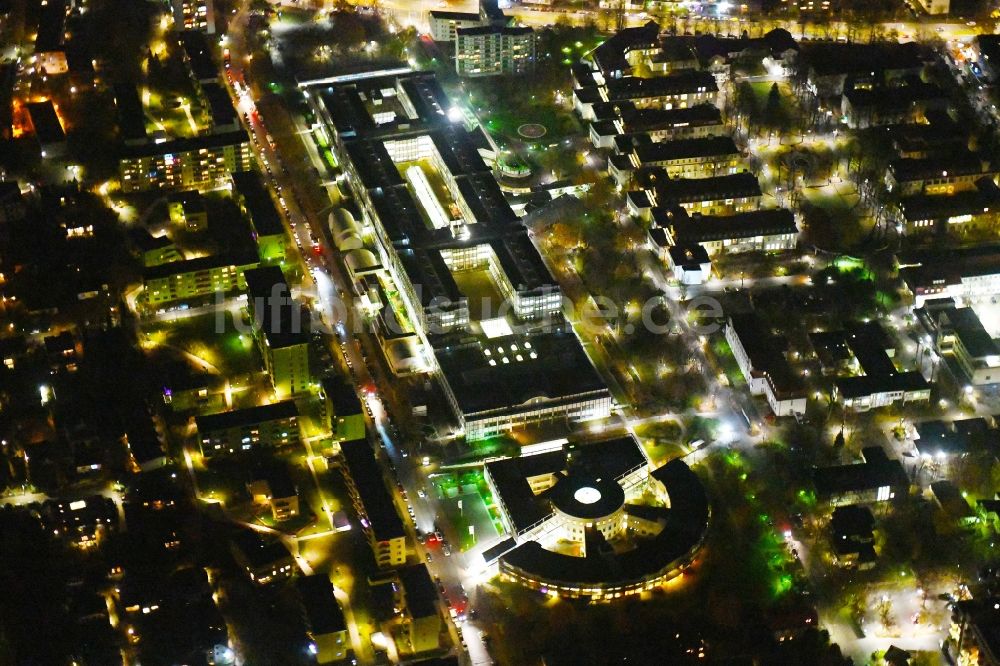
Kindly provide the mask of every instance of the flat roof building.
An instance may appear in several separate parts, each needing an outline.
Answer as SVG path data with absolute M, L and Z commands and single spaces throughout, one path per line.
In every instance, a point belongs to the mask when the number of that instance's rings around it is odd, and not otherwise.
M 218 293 L 229 293 L 245 287 L 244 272 L 259 265 L 256 255 L 232 255 L 215 255 L 182 261 L 176 261 L 147 268 L 143 273 L 144 287 L 144 296 L 148 305 L 155 307 L 168 302 L 201 298 Z
M 202 456 L 207 457 L 223 454 L 245 453 L 260 447 L 277 447 L 297 444 L 300 440 L 297 408 L 293 400 L 279 402 L 214 414 L 195 416 L 195 424 Z
M 262 262 L 280 262 L 285 259 L 288 248 L 288 239 L 282 219 L 274 200 L 257 171 L 244 171 L 231 174 L 234 194 L 243 212 L 250 220 L 254 230 L 254 236 Z
M 357 516 L 368 539 L 378 568 L 388 568 L 400 566 L 406 562 L 406 533 L 392 496 L 388 489 L 380 467 L 375 457 L 375 450 L 366 438 L 342 442 L 340 448 L 344 463 L 342 469 Z
M 725 330 L 725 335 L 752 395 L 763 395 L 775 416 L 787 416 L 805 413 L 806 403 L 805 387 L 800 377 L 795 375 L 785 356 L 787 341 L 782 337 L 771 333 L 756 314 L 730 314 Z
M 253 163 L 248 134 L 241 129 L 236 131 L 170 140 L 166 142 L 124 146 L 119 159 L 119 172 L 123 192 L 129 193 L 154 189 L 198 189 L 219 187 L 227 183 L 232 173 L 251 170 Z
M 869 447 L 862 450 L 863 462 L 859 463 L 814 469 L 813 477 L 818 497 L 834 506 L 887 501 L 894 499 L 898 496 L 905 497 L 909 488 L 909 479 L 900 461 L 889 459 L 880 447 Z

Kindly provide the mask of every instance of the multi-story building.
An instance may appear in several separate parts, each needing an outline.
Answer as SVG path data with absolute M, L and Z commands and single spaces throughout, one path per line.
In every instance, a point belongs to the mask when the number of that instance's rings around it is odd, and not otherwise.
M 250 220 L 254 230 L 254 235 L 258 248 L 258 252 L 262 262 L 281 262 L 285 259 L 289 241 L 280 215 L 272 197 L 258 173 L 253 171 L 232 173 L 233 194 L 244 213 Z
M 772 334 L 766 329 L 756 314 L 739 314 L 729 316 L 725 330 L 726 339 L 753 395 L 764 395 L 774 414 L 778 416 L 787 416 L 805 413 L 806 403 L 805 388 L 800 378 L 794 374 L 784 354 L 788 344 L 783 337 Z
M 119 161 L 119 169 L 122 191 L 126 193 L 156 189 L 209 189 L 226 185 L 232 173 L 250 170 L 254 164 L 246 130 L 177 139 L 161 143 L 149 143 L 140 145 L 124 146 Z
M 365 413 L 355 388 L 352 384 L 341 377 L 329 375 L 323 378 L 320 385 L 320 396 L 322 401 L 325 418 L 329 424 L 334 438 L 339 441 L 360 439 L 365 436 Z
M 497 0 L 479 0 L 479 12 L 460 12 L 436 10 L 430 10 L 429 15 L 430 33 L 434 41 L 448 42 L 456 40 L 456 34 L 459 29 L 481 26 L 503 27 L 508 25 L 510 21 L 499 7 Z
M 963 191 L 950 195 L 916 195 L 903 198 L 899 205 L 903 220 L 904 229 L 907 234 L 926 232 L 942 232 L 960 230 L 983 230 L 993 228 L 996 224 L 1000 215 L 1000 190 L 992 178 L 984 177 L 975 182 L 976 189 Z
M 473 77 L 506 74 L 524 74 L 533 71 L 535 63 L 535 31 L 529 27 L 510 27 L 476 26 L 456 30 L 455 49 L 456 72 L 461 76 Z
M 899 159 L 891 162 L 885 176 L 885 182 L 888 189 L 902 197 L 924 194 L 928 195 L 951 194 L 975 189 L 977 184 L 983 177 L 996 181 L 997 171 L 984 157 L 966 150 L 961 150 L 947 157 L 931 157 L 919 159 Z
M 853 357 L 850 365 L 861 373 L 835 379 L 833 395 L 834 399 L 842 402 L 844 408 L 856 411 L 865 411 L 899 402 L 905 403 L 927 401 L 930 397 L 930 386 L 919 371 L 899 371 L 891 359 L 896 354 L 892 339 L 876 321 L 863 324 L 853 324 L 843 331 L 826 333 L 826 345 L 830 344 L 836 334 L 841 336 L 843 346 Z
M 613 149 L 617 137 L 638 134 L 646 134 L 655 141 L 700 138 L 725 135 L 727 131 L 718 108 L 711 104 L 699 104 L 683 108 L 663 109 L 651 108 L 639 109 L 630 101 L 617 102 L 605 102 L 594 104 L 592 109 L 595 120 L 590 123 L 589 130 L 590 139 L 595 147 Z
M 637 170 L 649 167 L 662 167 L 670 178 L 692 178 L 711 177 L 737 173 L 742 161 L 742 153 L 731 138 L 718 136 L 694 139 L 654 142 L 645 135 L 636 135 L 627 152 L 611 155 L 608 162 L 609 173 L 616 183 L 624 187 L 629 186 Z
M 906 497 L 910 486 L 909 479 L 900 461 L 889 459 L 881 447 L 869 447 L 862 450 L 863 462 L 815 469 L 812 475 L 818 498 L 834 506 L 840 506 L 878 502 L 883 502 Z
M 295 560 L 283 543 L 277 539 L 267 539 L 260 533 L 251 529 L 242 529 L 230 539 L 230 549 L 235 561 L 253 583 L 262 586 L 288 579 L 294 574 Z
M 716 104 L 719 90 L 715 77 L 710 72 L 694 71 L 683 71 L 663 76 L 649 78 L 633 77 L 607 80 L 603 85 L 590 85 L 573 90 L 574 107 L 585 121 L 597 120 L 595 106 L 606 103 L 632 103 L 636 109 L 660 109 L 667 110 L 689 108 L 704 104 Z
M 952 298 L 957 305 L 975 305 L 979 303 L 993 303 L 1000 292 L 1000 247 L 992 244 L 943 252 L 937 250 L 915 251 L 898 255 L 899 276 L 914 299 L 916 307 L 921 307 L 926 300 L 937 298 Z
M 260 447 L 275 447 L 293 445 L 300 441 L 298 410 L 293 400 L 285 401 L 215 414 L 194 417 L 202 456 L 207 457 L 222 454 L 248 452 Z
M 410 653 L 423 653 L 437 649 L 440 644 L 440 636 L 443 626 L 442 616 L 437 588 L 425 564 L 418 564 L 398 570 L 400 604 L 408 631 Z
M 799 233 L 792 213 L 788 208 L 770 209 L 738 213 L 726 216 L 688 215 L 683 208 L 665 209 L 657 208 L 652 210 L 653 224 L 649 233 L 654 246 L 659 248 L 662 254 L 668 252 L 670 247 L 698 244 L 704 247 L 710 257 L 719 253 L 772 252 L 795 249 Z
M 979 598 L 958 600 L 954 605 L 946 647 L 951 663 L 964 664 L 979 666 L 1000 666 L 1000 636 L 996 629 L 1000 621 L 1000 596 L 989 596 L 985 594 Z
M 928 331 L 935 347 L 942 356 L 953 359 L 963 377 L 958 378 L 974 386 L 984 386 L 1000 383 L 1000 348 L 986 330 L 974 309 L 968 307 L 956 308 L 953 300 L 945 298 L 926 301 L 924 307 L 917 310 L 915 314 Z
M 196 191 L 186 191 L 169 194 L 167 205 L 169 217 L 172 224 L 183 227 L 190 231 L 201 231 L 207 228 L 208 220 L 207 208 L 203 197 Z
M 167 263 L 147 268 L 144 274 L 144 297 L 148 305 L 154 306 L 173 301 L 200 298 L 218 293 L 227 293 L 246 288 L 244 273 L 258 265 L 256 256 L 216 255 L 194 259 Z
M 264 360 L 266 370 L 276 395 L 286 397 L 307 392 L 312 384 L 309 363 L 309 337 L 307 333 L 308 322 L 301 306 L 292 298 L 290 289 L 280 268 L 276 266 L 266 266 L 246 272 L 245 280 L 247 289 L 248 309 L 258 348 Z
M 210 34 L 215 34 L 214 0 L 170 0 L 174 23 L 176 30 L 198 30 Z
M 392 496 L 387 487 L 371 443 L 365 439 L 341 442 L 340 448 L 343 459 L 342 469 L 354 509 L 362 526 L 379 568 L 390 568 L 402 565 L 406 560 L 406 537 L 404 527 Z
M 309 649 L 318 664 L 338 663 L 346 659 L 351 645 L 346 622 L 343 612 L 335 596 L 333 587 L 327 573 L 296 577 L 295 586 L 299 596 L 304 616 L 308 636 L 311 642 Z
M 480 154 L 475 133 L 449 112 L 452 106 L 432 74 L 417 73 L 363 76 L 339 84 L 310 87 L 305 90 L 317 115 L 326 125 L 367 228 L 371 229 L 372 268 L 356 274 L 357 289 L 379 307 L 378 321 L 388 322 L 379 332 L 390 366 L 397 372 L 436 372 L 442 379 L 456 422 L 449 436 L 486 436 L 551 419 L 582 421 L 609 414 L 611 398 L 574 336 L 559 332 L 535 337 L 533 331 L 548 320 L 560 329 L 562 300 L 559 288 Z M 431 176 L 444 187 L 429 187 Z M 511 390 L 483 389 L 503 384 Z M 404 336 L 408 346 L 396 344 Z M 523 347 L 525 341 L 540 348 Z
M 715 177 L 691 179 L 672 179 L 664 169 L 652 168 L 637 172 L 633 180 L 635 189 L 626 193 L 626 202 L 630 213 L 647 221 L 652 220 L 652 211 L 656 208 L 671 209 L 679 206 L 689 214 L 720 215 L 751 211 L 759 208 L 763 196 L 756 176 L 748 172 Z

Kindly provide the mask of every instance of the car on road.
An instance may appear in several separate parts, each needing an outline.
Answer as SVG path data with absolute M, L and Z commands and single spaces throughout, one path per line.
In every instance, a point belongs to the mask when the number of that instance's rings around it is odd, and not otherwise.
M 433 557 L 429 551 L 425 555 L 425 559 L 427 563 L 429 563 L 433 562 Z

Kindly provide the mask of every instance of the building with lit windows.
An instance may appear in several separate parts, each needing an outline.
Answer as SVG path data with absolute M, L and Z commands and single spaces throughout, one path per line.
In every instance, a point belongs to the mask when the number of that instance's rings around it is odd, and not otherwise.
M 748 172 L 706 178 L 674 179 L 662 168 L 651 168 L 636 172 L 633 185 L 637 188 L 626 193 L 626 202 L 630 213 L 647 221 L 652 220 L 654 208 L 668 209 L 681 206 L 688 214 L 723 215 L 750 211 L 760 207 L 762 192 L 756 176 Z
M 293 400 L 280 402 L 208 415 L 195 416 L 195 424 L 201 453 L 205 458 L 225 454 L 246 453 L 261 447 L 273 448 L 297 444 L 300 440 L 297 408 Z
M 341 442 L 340 449 L 343 460 L 341 468 L 355 512 L 371 547 L 378 568 L 392 568 L 405 564 L 407 547 L 404 527 L 375 455 L 375 450 L 366 438 Z
M 260 258 L 264 262 L 281 262 L 286 258 L 289 242 L 280 214 L 271 195 L 258 172 L 251 171 L 232 173 L 233 194 L 243 213 L 250 219 Z
M 498 27 L 487 25 L 482 26 L 458 28 L 456 32 L 454 56 L 458 75 L 473 77 L 507 74 L 517 75 L 532 72 L 535 64 L 535 33 L 531 27 Z
M 230 539 L 230 550 L 237 564 L 252 582 L 261 586 L 282 581 L 292 577 L 295 567 L 295 560 L 284 544 L 277 538 L 269 539 L 253 529 L 242 529 Z
M 782 208 L 740 212 L 730 215 L 714 215 L 688 214 L 682 207 L 668 210 L 658 208 L 651 211 L 653 224 L 649 232 L 653 245 L 658 248 L 665 261 L 670 248 L 679 245 L 700 244 L 710 256 L 724 253 L 731 254 L 747 252 L 774 252 L 795 249 L 799 233 L 792 211 Z
M 921 307 L 927 299 L 950 298 L 958 305 L 974 305 L 993 302 L 1000 289 L 1000 245 L 982 245 L 975 247 L 950 250 L 944 253 L 939 250 L 920 250 L 898 254 L 896 261 L 903 284 L 913 297 L 915 307 Z
M 771 333 L 755 313 L 729 315 L 725 329 L 725 336 L 752 395 L 763 395 L 775 416 L 788 416 L 805 413 L 806 405 L 805 387 L 799 376 L 795 375 L 785 356 L 787 341 L 781 336 Z
M 300 599 L 310 644 L 307 649 L 314 657 L 317 664 L 340 662 L 346 659 L 351 645 L 345 616 L 335 596 L 332 584 L 327 573 L 296 577 L 295 587 Z
M 715 76 L 709 72 L 689 70 L 649 78 L 641 77 L 630 77 L 609 79 L 602 85 L 589 85 L 574 89 L 574 107 L 583 120 L 594 122 L 597 118 L 594 106 L 606 103 L 628 103 L 639 109 L 658 109 L 667 110 L 688 108 L 706 104 L 715 104 L 719 91 Z
M 975 182 L 975 189 L 961 191 L 951 195 L 916 195 L 902 198 L 899 207 L 905 232 L 909 234 L 928 232 L 947 232 L 954 231 L 987 230 L 995 227 L 1000 216 L 1000 190 L 992 178 L 984 177 Z
M 952 359 L 967 385 L 984 386 L 1000 383 L 1000 347 L 988 333 L 974 309 L 969 307 L 958 308 L 950 298 L 928 300 L 923 307 L 914 313 L 930 335 L 935 349 L 945 358 Z
M 832 506 L 839 506 L 889 501 L 898 498 L 905 498 L 909 491 L 910 482 L 902 463 L 898 460 L 889 459 L 881 447 L 869 447 L 862 450 L 863 462 L 815 469 L 813 473 L 813 480 L 818 498 Z
M 730 137 L 714 136 L 696 139 L 684 139 L 656 142 L 646 135 L 631 136 L 629 144 L 621 147 L 621 152 L 609 156 L 608 171 L 617 184 L 623 187 L 630 186 L 636 172 L 642 168 L 661 167 L 670 178 L 706 178 L 738 173 L 742 163 L 742 153 Z
M 947 653 L 950 662 L 970 666 L 1000 666 L 1000 633 L 997 629 L 1000 624 L 1000 596 L 988 596 L 984 595 L 977 598 L 963 599 L 956 602 L 953 607 L 949 635 L 943 648 Z
M 214 4 L 213 0 L 170 0 L 174 23 L 176 30 L 198 30 L 210 34 L 215 34 L 215 25 Z
M 339 441 L 360 439 L 365 436 L 365 416 L 361 401 L 358 396 L 354 385 L 341 377 L 333 375 L 328 375 L 321 380 L 320 387 L 320 396 L 322 403 L 324 417 L 329 424 L 334 439 Z
M 119 161 L 119 173 L 122 191 L 126 193 L 151 190 L 206 189 L 221 187 L 227 184 L 232 173 L 251 170 L 254 163 L 246 130 L 238 130 L 229 132 L 177 139 L 165 142 L 123 146 Z
M 499 7 L 497 0 L 479 0 L 479 12 L 462 12 L 438 10 L 430 10 L 429 17 L 430 33 L 434 41 L 443 42 L 450 42 L 455 40 L 459 29 L 483 26 L 500 27 L 506 26 L 511 22 Z
M 498 562 L 501 578 L 558 596 L 607 601 L 650 590 L 681 574 L 693 560 L 707 532 L 710 511 L 707 496 L 697 476 L 679 459 L 652 471 L 648 461 L 633 438 L 624 438 L 570 446 L 565 449 L 491 462 L 485 466 L 485 476 L 510 537 L 483 554 L 488 566 Z
M 245 276 L 249 314 L 255 338 L 275 394 L 282 398 L 307 392 L 312 382 L 309 363 L 309 338 L 307 331 L 309 322 L 300 304 L 292 298 L 289 286 L 280 268 L 276 266 L 267 266 L 247 271 Z
M 594 147 L 612 149 L 617 138 L 637 134 L 647 134 L 655 141 L 700 138 L 725 135 L 729 132 L 723 123 L 720 110 L 712 104 L 699 104 L 683 108 L 664 109 L 650 108 L 638 108 L 632 101 L 594 103 L 591 108 L 595 119 L 589 124 L 589 135 Z
M 525 223 L 515 214 L 479 150 L 486 142 L 480 127 L 468 128 L 431 73 L 412 72 L 403 74 L 359 76 L 332 85 L 318 84 L 304 89 L 317 115 L 326 126 L 363 218 L 358 226 L 371 230 L 371 268 L 355 272 L 355 289 L 379 310 L 375 321 L 390 322 L 378 329 L 390 366 L 397 372 L 433 372 L 445 385 L 443 391 L 456 419 L 450 436 L 487 436 L 543 421 L 577 422 L 608 416 L 612 400 L 573 334 L 562 330 L 562 294 L 527 232 Z M 487 355 L 527 341 L 538 347 L 491 358 Z M 499 383 L 511 387 L 511 391 L 486 390 Z M 545 326 L 556 333 L 534 335 Z M 550 340 L 563 346 L 553 349 Z M 396 344 L 405 336 L 407 345 Z
M 173 301 L 201 298 L 218 293 L 229 293 L 246 287 L 244 273 L 258 265 L 256 256 L 216 255 L 189 260 L 171 262 L 147 268 L 143 274 L 144 284 L 144 295 L 147 305 L 156 306 Z
M 885 176 L 885 184 L 888 189 L 902 197 L 922 194 L 931 195 L 952 194 L 976 189 L 976 184 L 984 177 L 995 181 L 998 173 L 996 168 L 983 156 L 967 150 L 959 150 L 946 157 L 908 158 L 897 159 L 891 162 Z

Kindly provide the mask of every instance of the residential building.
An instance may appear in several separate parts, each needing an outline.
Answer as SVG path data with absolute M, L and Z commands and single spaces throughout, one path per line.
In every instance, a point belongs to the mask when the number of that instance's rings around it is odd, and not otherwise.
M 311 642 L 309 650 L 318 664 L 341 662 L 347 658 L 351 643 L 344 614 L 335 596 L 334 589 L 327 574 L 315 574 L 296 577 L 295 585 L 303 611 L 307 632 Z
M 874 567 L 877 557 L 874 545 L 874 530 L 875 520 L 870 509 L 860 505 L 847 505 L 834 508 L 830 524 L 832 547 L 835 562 L 842 567 L 855 567 L 861 570 L 866 570 Z
M 282 219 L 273 199 L 258 172 L 252 171 L 231 173 L 234 197 L 244 213 L 250 220 L 254 230 L 254 236 L 257 243 L 259 255 L 262 262 L 283 262 L 288 250 L 289 242 Z
M 1000 622 L 1000 596 L 989 596 L 984 593 L 981 597 L 960 600 L 954 603 L 948 638 L 945 647 L 953 663 L 981 666 L 1000 666 L 1000 635 L 997 631 L 997 627 Z
M 584 121 L 597 121 L 596 106 L 605 103 L 619 104 L 630 103 L 637 109 L 659 109 L 668 110 L 694 107 L 704 104 L 716 104 L 719 91 L 715 76 L 708 72 L 686 70 L 666 75 L 648 78 L 638 77 L 612 78 L 601 84 L 590 85 L 574 89 L 574 108 Z
M 342 442 L 340 448 L 343 459 L 342 469 L 355 512 L 369 541 L 378 568 L 390 568 L 402 565 L 406 560 L 406 534 L 393 497 L 388 489 L 380 467 L 375 457 L 375 450 L 366 438 Z
M 252 480 L 247 485 L 247 490 L 254 503 L 267 505 L 271 509 L 272 519 L 276 522 L 282 522 L 293 518 L 299 515 L 299 502 L 298 491 L 287 467 L 279 463 L 273 466 L 255 471 Z
M 237 131 L 171 140 L 163 143 L 149 143 L 141 145 L 124 146 L 119 161 L 119 169 L 122 191 L 127 193 L 157 189 L 208 189 L 220 187 L 228 183 L 231 173 L 251 170 L 253 161 L 246 130 Z
M 68 71 L 66 48 L 66 27 L 67 17 L 70 6 L 69 0 L 46 0 L 41 3 L 38 12 L 38 29 L 35 37 L 34 52 L 38 71 L 44 75 L 51 76 L 63 74 Z
M 404 621 L 408 630 L 410 653 L 420 653 L 438 649 L 440 645 L 440 635 L 444 628 L 437 588 L 425 564 L 418 564 L 398 570 L 398 577 L 400 584 L 400 604 L 403 610 Z
M 214 414 L 195 416 L 195 425 L 201 453 L 206 458 L 218 455 L 248 452 L 260 447 L 277 447 L 294 445 L 300 441 L 298 410 L 293 400 L 285 401 Z
M 320 397 L 322 401 L 325 419 L 329 423 L 334 439 L 340 441 L 362 439 L 365 435 L 365 413 L 354 385 L 339 376 L 327 375 L 322 380 L 320 386 Z
M 178 35 L 179 44 L 183 51 L 185 61 L 194 80 L 198 84 L 217 82 L 219 74 L 213 58 L 211 45 L 204 32 L 197 30 L 182 30 Z
M 129 239 L 135 251 L 146 268 L 172 262 L 183 261 L 183 256 L 175 243 L 167 235 L 154 236 L 144 227 L 137 227 L 129 230 Z
M 230 550 L 238 565 L 253 583 L 262 586 L 292 578 L 295 567 L 295 560 L 283 543 L 278 538 L 268 539 L 255 530 L 242 528 L 230 539 Z
M 149 139 L 146 128 L 145 111 L 136 85 L 131 83 L 115 83 L 112 88 L 117 111 L 119 134 L 126 145 L 141 145 L 146 143 Z
M 173 301 L 201 298 L 218 293 L 229 293 L 246 287 L 244 272 L 257 266 L 258 262 L 256 256 L 216 255 L 188 260 L 171 262 L 147 268 L 144 273 L 144 296 L 148 306 L 157 306 Z
M 207 229 L 208 217 L 204 199 L 199 192 L 192 190 L 181 192 L 173 193 L 168 196 L 168 212 L 171 223 L 175 225 L 195 232 Z
M 196 30 L 211 34 L 215 34 L 215 19 L 214 0 L 170 0 L 175 30 Z
M 66 148 L 66 135 L 60 119 L 57 113 L 57 108 L 51 99 L 43 101 L 24 103 L 35 136 L 39 144 L 42 158 L 51 158 L 58 159 L 64 155 Z
M 728 133 L 718 108 L 711 104 L 699 104 L 683 108 L 662 109 L 654 108 L 638 108 L 630 101 L 595 103 L 592 108 L 595 119 L 589 124 L 589 135 L 594 147 L 612 149 L 616 137 L 638 134 L 647 134 L 655 141 L 702 138 L 710 136 L 721 136 Z
M 209 117 L 211 122 L 210 131 L 214 133 L 225 133 L 240 130 L 241 124 L 228 89 L 217 82 L 213 81 L 200 84 L 200 93 L 206 104 Z
M 725 330 L 725 337 L 748 385 L 752 395 L 763 395 L 775 416 L 789 416 L 805 413 L 806 403 L 805 388 L 799 376 L 795 375 L 785 356 L 787 340 L 768 331 L 756 314 L 735 314 L 729 316 Z
M 248 307 L 255 338 L 276 396 L 285 397 L 304 393 L 309 390 L 312 382 L 309 361 L 309 337 L 307 332 L 309 323 L 301 305 L 292 298 L 289 286 L 280 268 L 276 266 L 266 266 L 246 272 L 246 284 Z
M 917 122 L 922 119 L 929 109 L 947 110 L 949 103 L 945 93 L 937 84 L 923 82 L 917 76 L 901 85 L 851 88 L 843 94 L 841 106 L 841 115 L 852 129 Z
M 535 31 L 529 27 L 500 27 L 486 25 L 473 27 L 461 27 L 456 30 L 455 47 L 455 64 L 458 75 L 472 77 L 499 75 L 516 75 L 530 73 L 535 67 Z
M 712 270 L 710 257 L 704 247 L 697 244 L 691 245 L 681 245 L 671 246 L 665 253 L 667 266 L 671 269 L 675 278 L 683 285 L 694 285 L 704 283 L 711 275 Z

